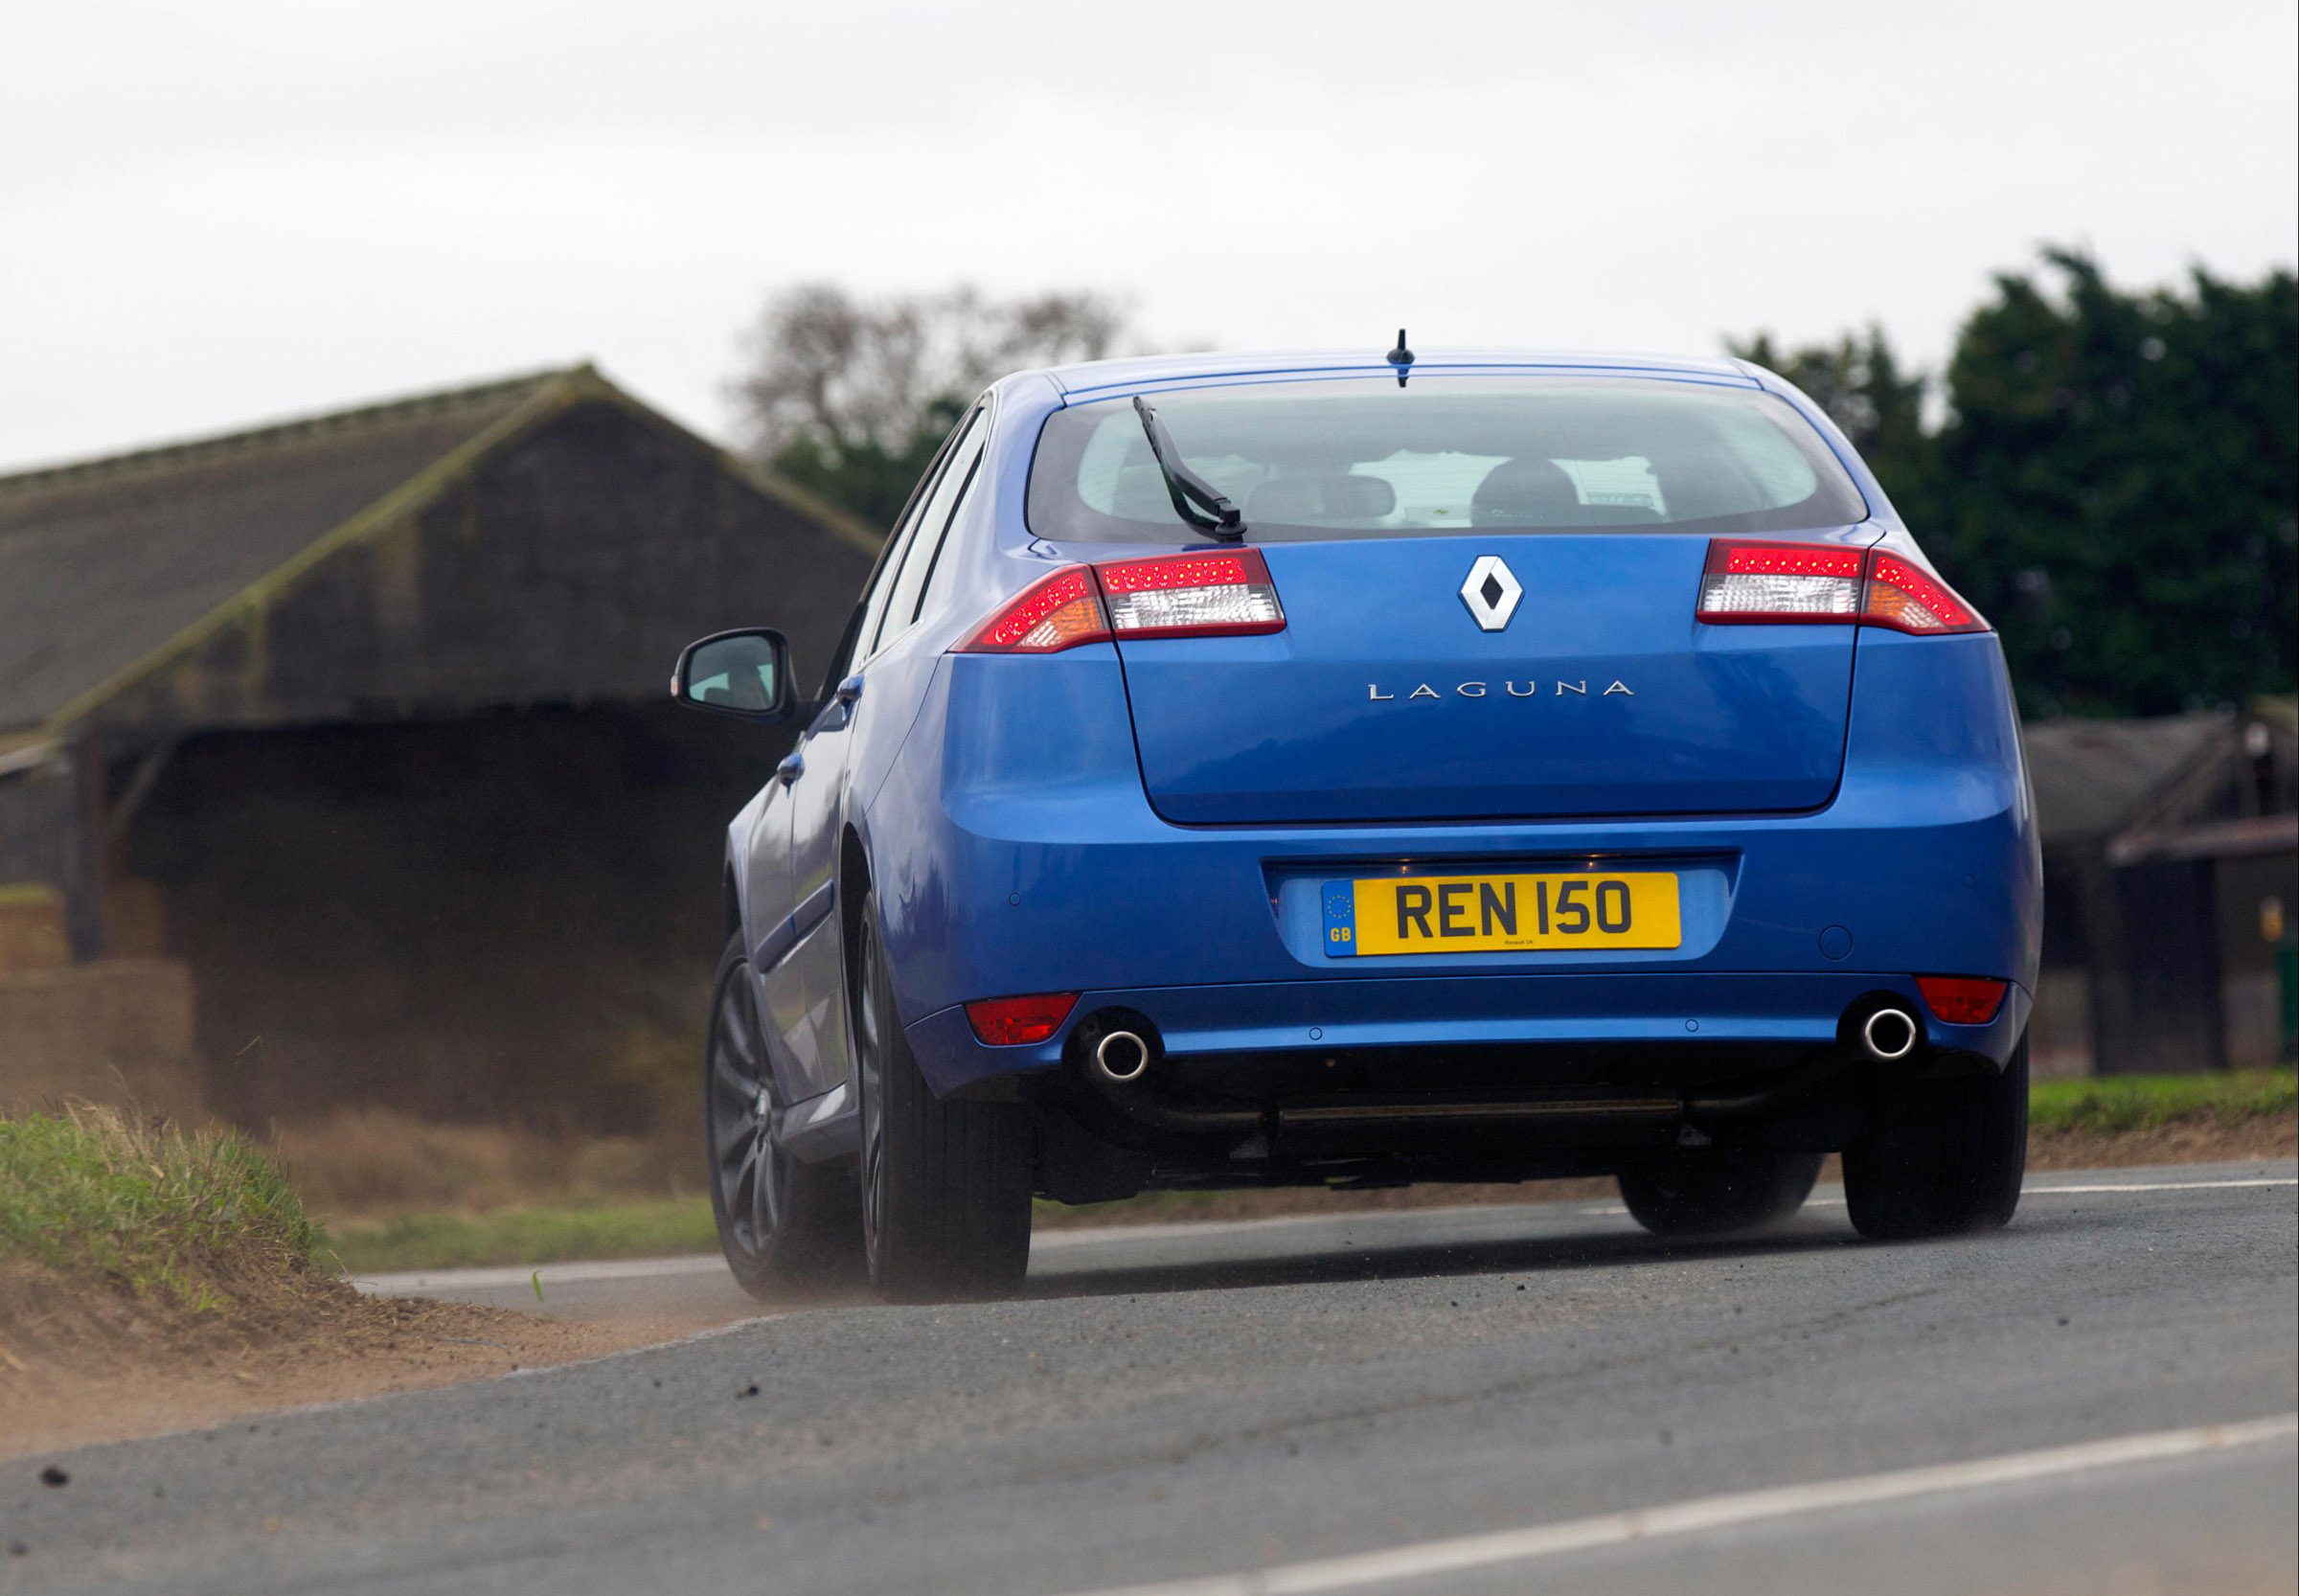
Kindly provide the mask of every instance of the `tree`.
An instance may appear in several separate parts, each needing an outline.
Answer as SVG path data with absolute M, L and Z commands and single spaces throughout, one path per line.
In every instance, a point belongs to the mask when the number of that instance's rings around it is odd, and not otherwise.
M 770 467 L 881 527 L 890 527 L 944 438 L 975 395 L 996 377 L 1018 368 L 1104 357 L 1126 329 L 1126 312 L 1112 298 L 1090 291 L 1054 292 L 1000 302 L 964 285 L 941 293 L 859 300 L 835 285 L 818 283 L 796 285 L 769 302 L 746 342 L 745 368 L 731 385 L 750 449 Z
M 1952 416 L 1939 439 L 1945 522 L 1938 557 L 1999 627 L 2024 706 L 2032 713 L 2155 714 L 2239 701 L 2255 693 L 2292 691 L 2294 656 L 2294 556 L 2299 553 L 2299 282 L 2282 269 L 2246 287 L 2194 269 L 2188 291 L 2118 292 L 2085 253 L 2052 249 L 2043 255 L 2058 292 L 2024 274 L 1999 274 L 1994 297 L 1964 324 L 1946 375 Z
M 1824 346 L 1782 351 L 1764 334 L 1728 347 L 1793 379 L 1840 422 L 1948 579 L 1996 625 L 2027 714 L 2162 714 L 2293 690 L 2295 556 L 2299 554 L 2299 283 L 2285 269 L 2244 286 L 2197 269 L 2183 287 L 2122 293 L 2082 251 L 2051 248 L 2041 257 L 2052 281 L 2008 272 L 1962 327 L 1946 374 L 1946 420 L 1934 431 L 1923 426 L 1923 376 L 1906 376 L 1878 329 Z

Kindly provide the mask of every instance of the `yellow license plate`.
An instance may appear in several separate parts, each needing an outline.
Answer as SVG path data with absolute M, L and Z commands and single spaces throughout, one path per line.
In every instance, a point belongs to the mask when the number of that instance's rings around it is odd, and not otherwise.
M 1478 952 L 1567 948 L 1668 949 L 1681 945 L 1678 878 L 1674 874 L 1575 872 L 1570 874 L 1414 877 L 1328 880 L 1321 885 L 1328 956 Z

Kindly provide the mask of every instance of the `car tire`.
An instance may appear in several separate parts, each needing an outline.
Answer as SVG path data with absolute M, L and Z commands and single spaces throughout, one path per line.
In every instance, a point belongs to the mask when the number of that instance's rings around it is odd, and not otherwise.
M 1802 1206 L 1814 1185 L 1824 1155 L 1741 1149 L 1688 1150 L 1622 1169 L 1616 1176 L 1626 1205 L 1640 1226 L 1662 1238 L 1747 1231 L 1789 1217 Z
M 1022 1106 L 936 1098 L 924 1081 L 897 1018 L 890 975 L 878 933 L 875 898 L 864 899 L 856 933 L 855 1043 L 862 1102 L 861 1187 L 865 1246 L 871 1283 L 889 1301 L 909 1302 L 1008 1296 L 1017 1290 L 1026 1274 L 1031 1232 L 1034 1147 L 1032 1126 Z
M 2001 1072 L 1896 1083 L 1877 1090 L 1870 1129 L 1842 1157 L 1849 1216 L 1861 1236 L 1879 1241 L 1918 1239 L 1998 1228 L 2008 1222 L 2017 1206 L 2026 1161 L 2030 1070 L 2024 1035 Z
M 808 1164 L 788 1151 L 780 1140 L 785 1106 L 769 1064 L 744 940 L 739 933 L 730 940 L 718 965 L 703 1063 L 705 1147 L 714 1214 L 722 1251 L 738 1283 L 754 1296 L 766 1297 L 780 1288 L 831 1283 L 858 1276 L 862 1250 L 859 1208 L 851 1168 L 842 1161 Z

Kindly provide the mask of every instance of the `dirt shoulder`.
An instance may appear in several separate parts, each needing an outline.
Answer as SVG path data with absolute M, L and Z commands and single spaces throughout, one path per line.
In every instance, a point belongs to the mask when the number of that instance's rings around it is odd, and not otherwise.
M 319 1249 L 324 1240 L 266 1152 L 230 1131 L 183 1129 L 87 1107 L 0 1122 L 0 1456 L 166 1431 L 258 1412 L 484 1378 L 667 1339 L 699 1327 L 674 1319 L 626 1319 L 613 1325 L 552 1322 L 499 1309 L 366 1297 L 336 1276 Z
M 283 1409 L 451 1384 L 566 1362 L 676 1337 L 699 1327 L 688 1321 L 627 1321 L 597 1325 L 548 1321 L 507 1311 L 409 1299 L 382 1301 L 361 1297 L 346 1286 L 340 1310 L 317 1310 L 303 1323 L 269 1336 L 174 1343 L 163 1335 L 97 1338 L 76 1356 L 0 1348 L 0 1458 L 165 1433 Z M 0 1291 L 21 1291 L 32 1284 L 19 1273 L 0 1282 Z

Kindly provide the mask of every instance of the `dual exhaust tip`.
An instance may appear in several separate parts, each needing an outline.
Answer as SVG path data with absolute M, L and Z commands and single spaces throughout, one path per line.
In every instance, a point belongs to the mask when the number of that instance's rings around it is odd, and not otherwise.
M 1091 1070 L 1107 1083 L 1123 1085 L 1138 1081 L 1148 1071 L 1151 1059 L 1151 1046 L 1140 1033 L 1127 1029 L 1116 1029 L 1102 1036 L 1090 1054 Z M 1907 1009 L 1887 1005 L 1868 1015 L 1860 1030 L 1861 1042 L 1871 1057 L 1881 1061 L 1897 1061 L 1913 1052 L 1923 1033 L 1915 1016 Z

